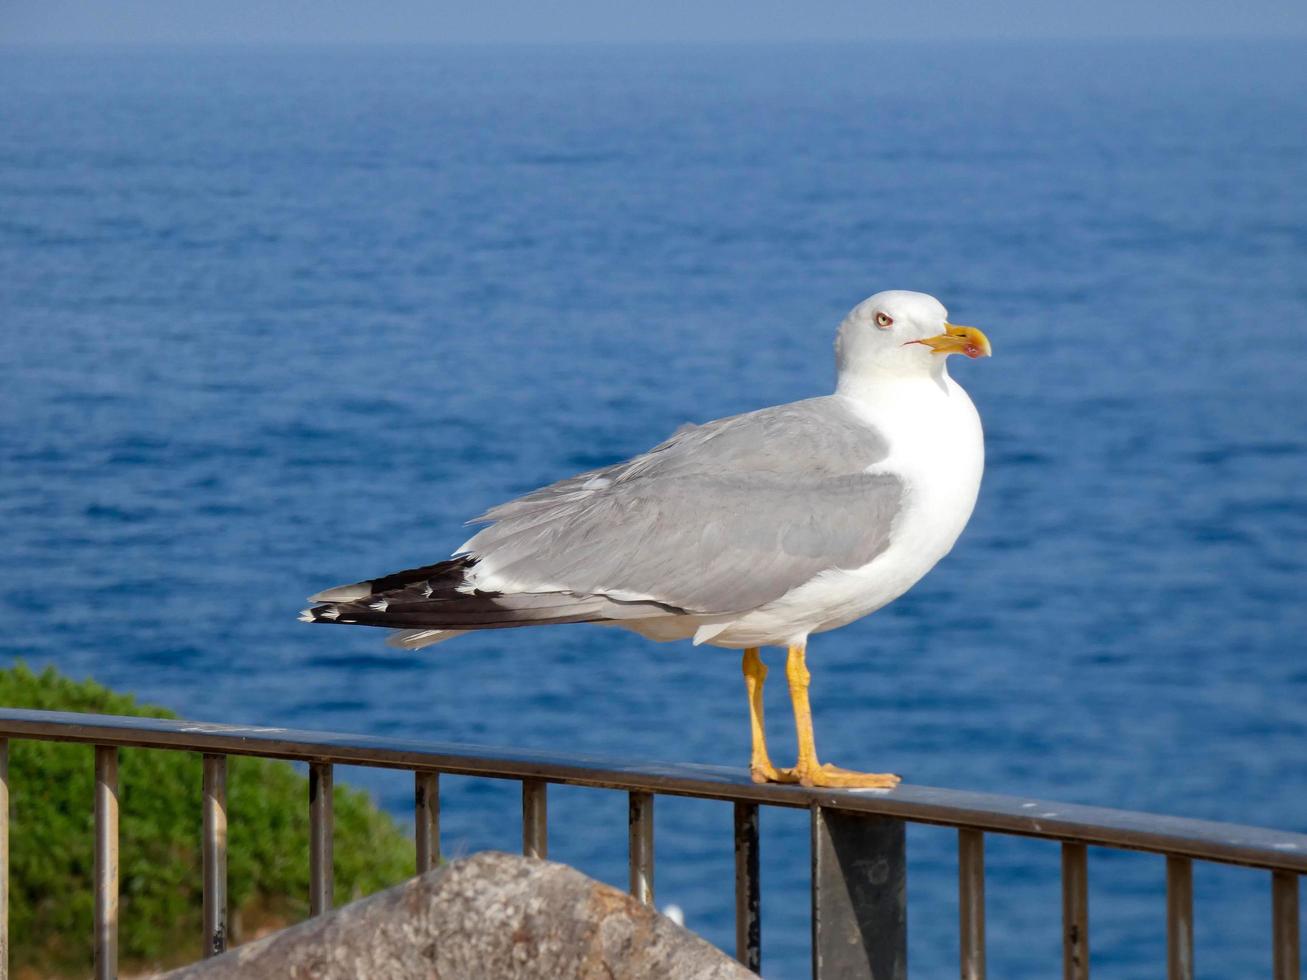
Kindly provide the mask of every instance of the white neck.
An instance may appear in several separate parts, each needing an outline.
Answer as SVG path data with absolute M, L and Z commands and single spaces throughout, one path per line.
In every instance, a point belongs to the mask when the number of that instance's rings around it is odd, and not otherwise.
M 839 373 L 836 386 L 836 394 L 852 398 L 866 404 L 881 404 L 899 397 L 907 385 L 916 388 L 927 384 L 946 396 L 955 385 L 947 371 L 946 356 L 932 356 L 923 366 L 923 370 L 904 371 L 899 364 L 889 369 L 866 365 L 859 370 L 844 370 Z

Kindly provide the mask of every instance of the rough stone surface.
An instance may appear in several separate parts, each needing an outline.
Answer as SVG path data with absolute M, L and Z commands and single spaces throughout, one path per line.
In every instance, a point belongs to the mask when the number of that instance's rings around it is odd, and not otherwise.
M 559 864 L 488 851 L 442 867 L 403 884 L 216 957 L 163 975 L 168 980 L 257 980 L 261 978 L 332 980 L 424 978 L 435 980 L 523 980 L 570 978 L 602 980 L 663 980 L 671 979 L 744 980 L 755 976 L 713 946 L 625 894 Z

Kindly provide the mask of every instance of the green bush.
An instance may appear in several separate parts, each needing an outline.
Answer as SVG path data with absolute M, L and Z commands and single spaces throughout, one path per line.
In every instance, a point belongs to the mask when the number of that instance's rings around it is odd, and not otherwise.
M 94 751 L 91 746 L 14 739 L 10 749 L 11 839 L 11 964 L 17 973 L 85 974 L 91 959 L 93 905 Z M 126 968 L 160 967 L 198 958 L 201 942 L 201 759 L 193 753 L 125 748 L 120 752 L 120 950 Z M 307 916 L 308 872 L 307 779 L 288 763 L 232 756 L 228 768 L 230 938 L 235 942 Z M 334 864 L 335 901 L 339 904 L 399 882 L 415 873 L 413 843 L 392 818 L 377 809 L 365 793 L 336 785 L 334 792 L 335 837 Z M 178 716 L 162 708 L 144 705 L 89 680 L 78 683 L 49 669 L 39 675 L 20 665 L 0 672 L 0 706 L 170 718 Z

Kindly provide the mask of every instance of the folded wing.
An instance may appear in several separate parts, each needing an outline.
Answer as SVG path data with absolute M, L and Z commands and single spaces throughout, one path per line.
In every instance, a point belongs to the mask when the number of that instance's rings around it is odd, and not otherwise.
M 412 629 L 463 630 L 564 622 L 610 621 L 660 615 L 721 615 L 758 609 L 827 570 L 861 568 L 887 548 L 904 493 L 900 478 L 877 467 L 890 448 L 841 398 L 826 397 L 775 407 L 683 430 L 643 455 L 550 485 L 492 509 L 476 520 L 488 524 L 446 562 L 319 594 L 326 604 L 308 611 L 305 618 Z

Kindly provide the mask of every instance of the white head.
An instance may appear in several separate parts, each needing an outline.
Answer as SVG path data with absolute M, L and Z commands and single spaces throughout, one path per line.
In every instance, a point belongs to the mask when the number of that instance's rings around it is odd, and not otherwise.
M 835 344 L 839 380 L 943 375 L 946 356 L 957 352 L 973 358 L 991 355 L 989 341 L 979 329 L 949 324 L 945 307 L 931 295 L 911 291 L 891 290 L 875 294 L 853 308 L 840 325 Z

